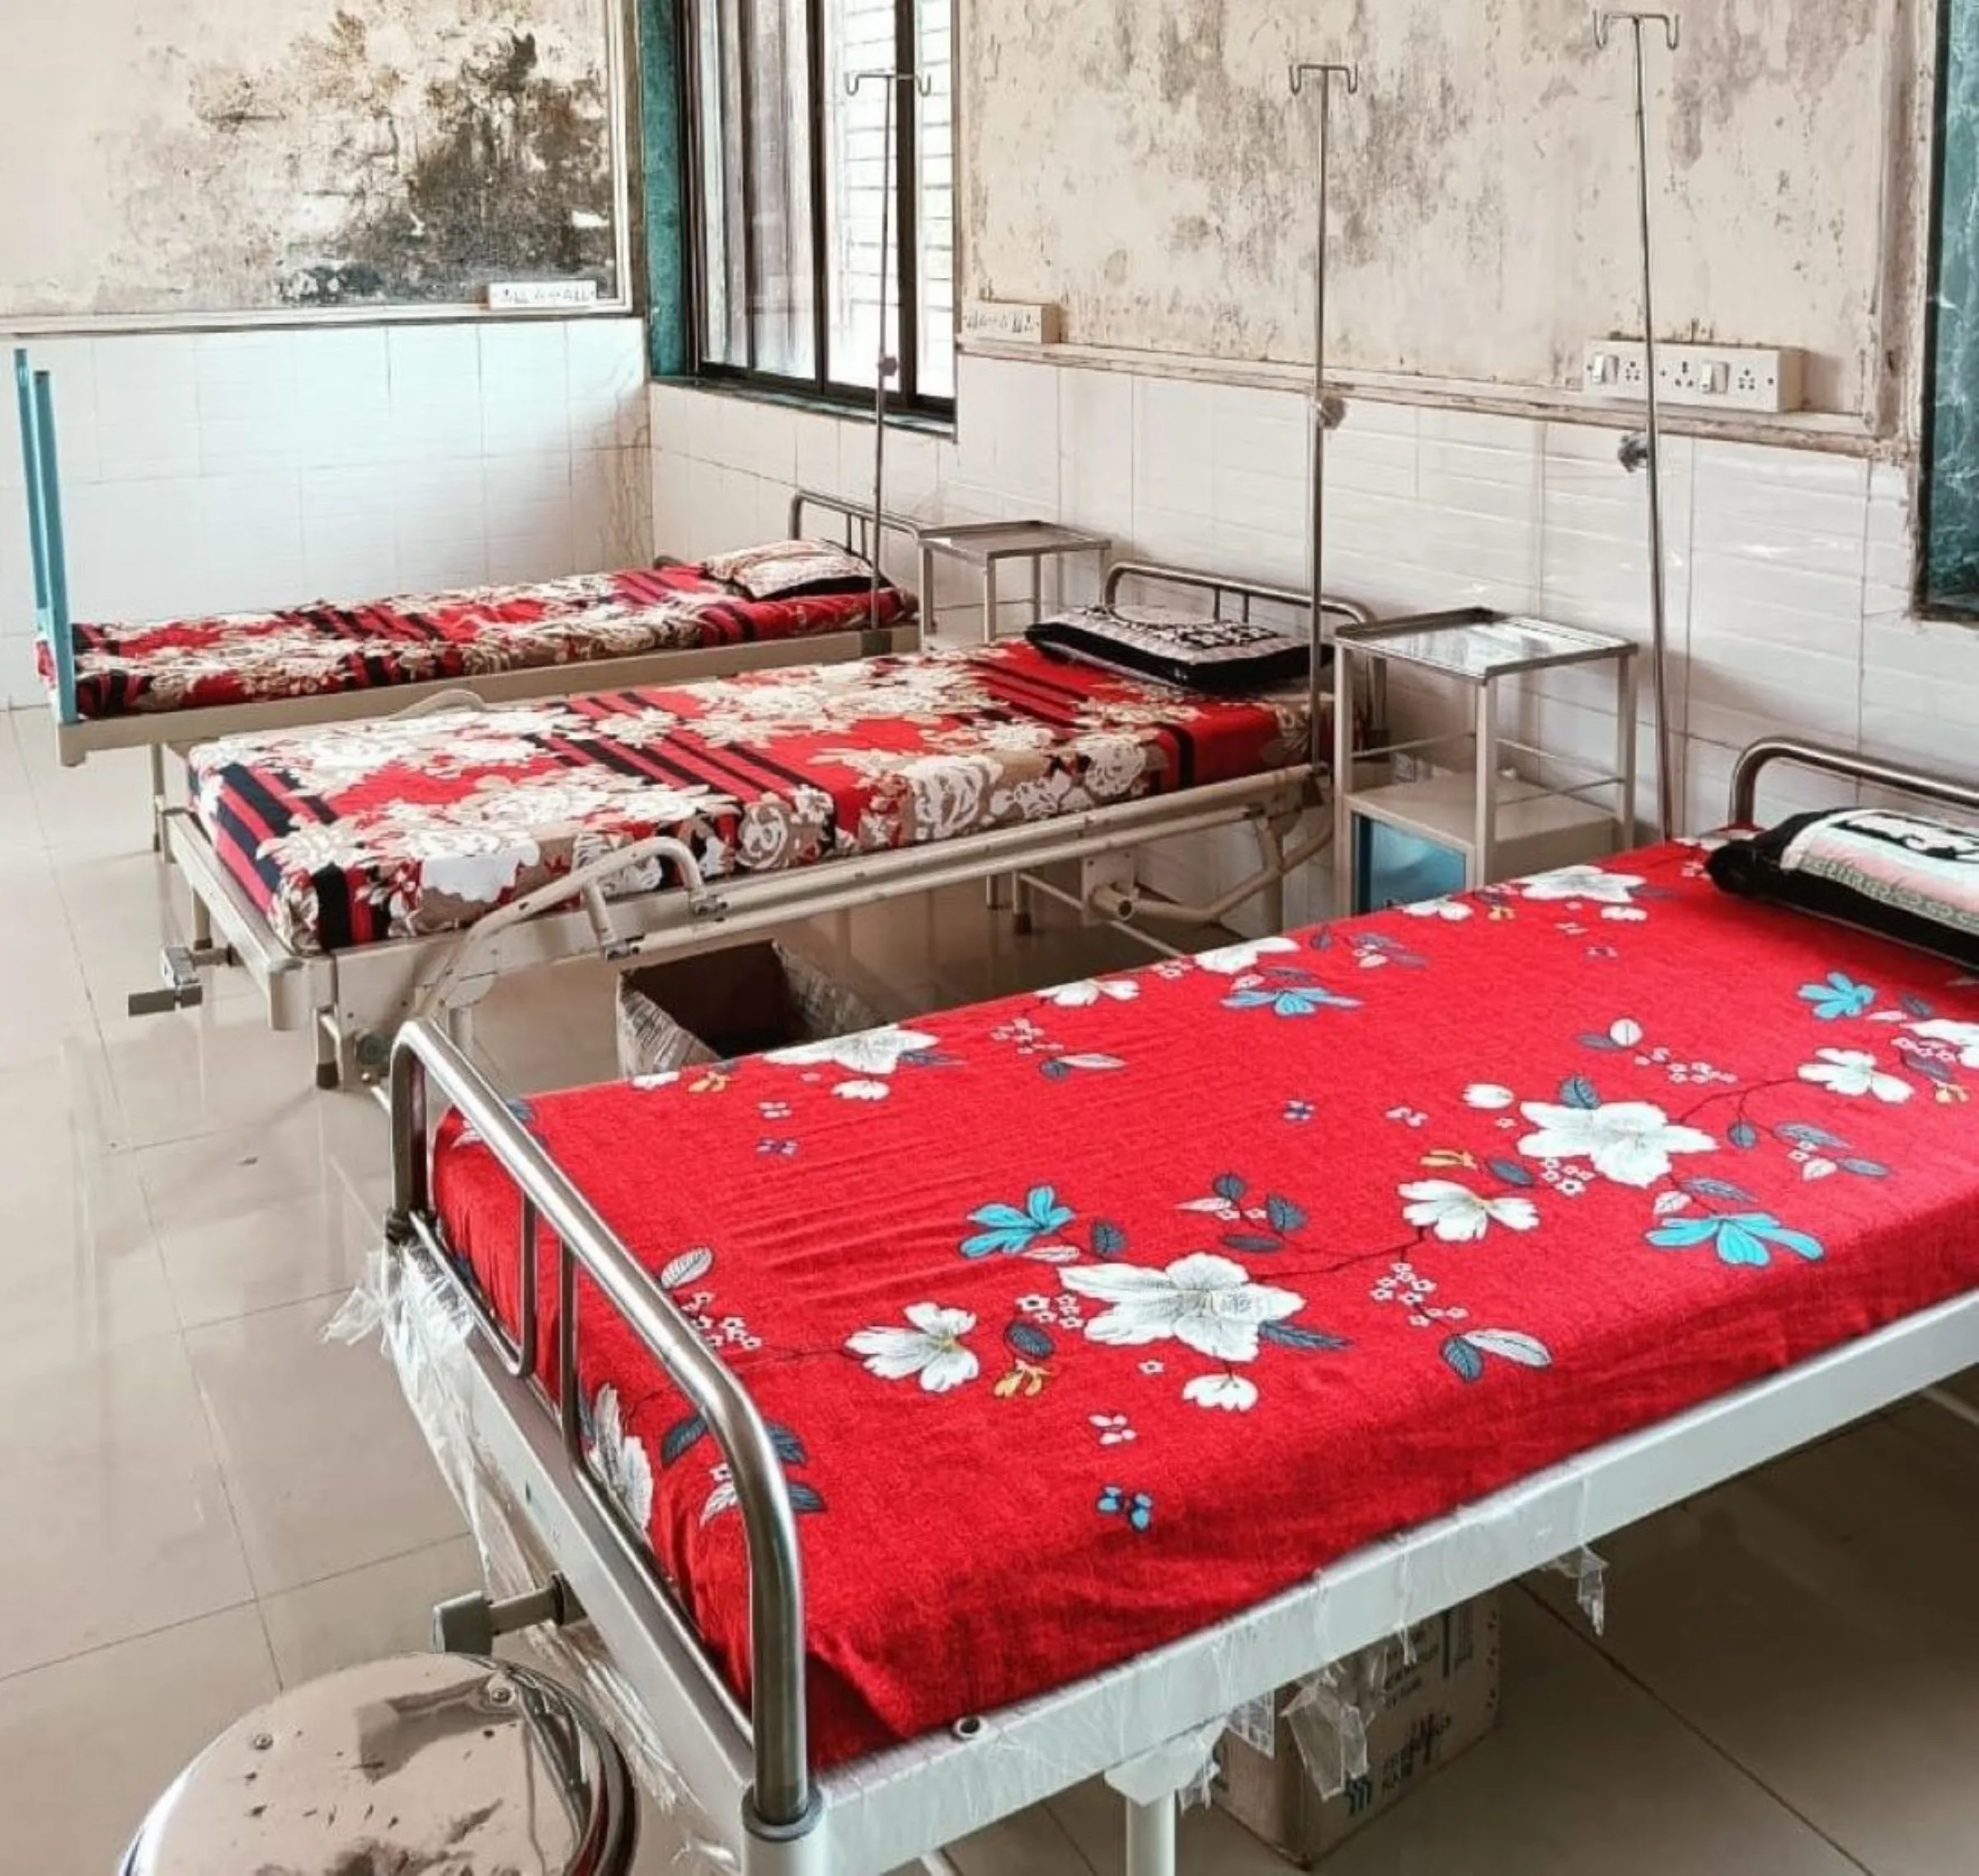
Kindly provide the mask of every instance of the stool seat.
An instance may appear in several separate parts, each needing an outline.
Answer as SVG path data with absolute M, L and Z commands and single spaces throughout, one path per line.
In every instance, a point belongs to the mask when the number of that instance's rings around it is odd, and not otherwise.
M 236 1723 L 200 1754 L 154 1805 L 124 1860 L 123 1876 L 626 1876 L 637 1845 L 637 1803 L 622 1752 L 587 1709 L 556 1683 L 526 1669 L 473 1656 L 426 1654 L 397 1657 L 335 1674 L 290 1690 Z

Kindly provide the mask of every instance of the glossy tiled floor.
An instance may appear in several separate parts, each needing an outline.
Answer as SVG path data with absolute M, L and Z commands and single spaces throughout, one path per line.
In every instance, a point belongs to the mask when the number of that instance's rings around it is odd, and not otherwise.
M 61 773 L 40 718 L 0 717 L 0 1170 L 9 1314 L 0 1363 L 0 1869 L 74 1876 L 107 1871 L 151 1797 L 213 1733 L 284 1683 L 421 1640 L 430 1606 L 476 1582 L 476 1558 L 380 1357 L 320 1338 L 369 1244 L 383 1185 L 383 1117 L 364 1101 L 313 1093 L 306 1041 L 267 1036 L 237 990 L 199 1013 L 132 1023 L 121 999 L 151 976 L 162 891 L 139 811 L 141 764 L 115 759 Z M 1513 1592 L 1506 1611 L 1505 1720 L 1498 1733 L 1337 1857 L 1335 1876 L 1963 1876 L 1979 1856 L 1979 1432 L 1921 1407 L 1889 1416 L 1614 1541 L 1609 1634 L 1597 1645 L 1555 1583 Z M 1062 931 L 1019 946 L 962 895 L 807 935 L 895 1010 L 1049 980 L 1114 961 L 1104 942 Z M 486 1009 L 480 1043 L 507 1078 L 538 1086 L 610 1071 L 609 986 L 576 971 L 501 994 Z M 1084 1876 L 1121 1867 L 1118 1816 L 1103 1791 L 1088 1787 L 957 1850 L 966 1876 Z M 1189 1869 L 1243 1876 L 1281 1867 L 1225 1820 L 1196 1814 L 1184 1827 Z M 671 1868 L 671 1843 L 658 1827 L 642 1868 Z

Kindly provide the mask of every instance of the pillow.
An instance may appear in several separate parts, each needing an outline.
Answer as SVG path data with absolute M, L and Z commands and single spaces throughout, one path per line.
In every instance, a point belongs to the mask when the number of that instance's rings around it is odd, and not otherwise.
M 1031 627 L 1026 636 L 1043 651 L 1136 676 L 1214 694 L 1239 694 L 1269 689 L 1306 679 L 1309 664 L 1309 645 L 1265 626 L 1160 609 L 1096 607 L 1069 613 Z M 1323 669 L 1331 649 L 1322 647 Z
M 869 588 L 874 571 L 869 562 L 844 548 L 830 543 L 806 540 L 792 540 L 740 550 L 705 562 L 704 571 L 711 579 L 735 587 L 751 599 L 764 600 L 844 594 Z
M 1799 816 L 1751 839 L 1733 841 L 1713 854 L 1708 865 L 1714 882 L 1728 892 L 1805 910 L 1979 967 L 1979 826 L 1893 810 L 1857 808 Z

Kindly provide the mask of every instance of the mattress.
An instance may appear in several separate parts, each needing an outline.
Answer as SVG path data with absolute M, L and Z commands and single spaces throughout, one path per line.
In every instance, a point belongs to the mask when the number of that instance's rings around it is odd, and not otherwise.
M 806 637 L 862 628 L 873 614 L 870 591 L 755 601 L 687 564 L 666 564 L 522 585 L 492 586 L 340 605 L 324 601 L 272 613 L 229 614 L 139 626 L 84 624 L 74 627 L 77 714 L 87 720 L 247 704 L 665 652 Z M 881 627 L 912 617 L 913 599 L 889 585 L 881 590 Z M 54 686 L 53 661 L 45 644 L 37 646 L 44 682 Z
M 519 1108 L 526 1125 L 747 1386 L 774 1430 L 801 1524 L 816 1751 L 832 1764 L 1065 1684 L 1231 1618 L 1358 1549 L 1968 1290 L 1979 1274 L 1979 987 L 1942 962 L 1713 890 L 1695 847 L 1671 845 L 1459 899 L 648 1084 L 552 1094 Z M 581 1381 L 590 1447 L 739 1694 L 749 1681 L 747 1577 L 735 1498 L 714 1444 L 628 1332 L 580 1287 Z M 454 1118 L 436 1150 L 435 1196 L 451 1242 L 512 1324 L 517 1303 L 517 1201 L 496 1162 Z M 540 1306 L 554 1325 L 553 1260 L 544 1262 Z
M 635 689 L 531 707 L 232 736 L 195 749 L 190 758 L 191 804 L 230 872 L 292 949 L 314 953 L 458 928 L 578 865 L 646 837 L 670 835 L 689 846 L 707 877 L 773 871 L 936 841 L 1273 770 L 1304 758 L 1304 698 L 1214 699 L 1060 661 L 1018 640 L 983 648 L 760 671 L 672 689 Z M 663 883 L 657 868 L 622 882 L 630 891 Z

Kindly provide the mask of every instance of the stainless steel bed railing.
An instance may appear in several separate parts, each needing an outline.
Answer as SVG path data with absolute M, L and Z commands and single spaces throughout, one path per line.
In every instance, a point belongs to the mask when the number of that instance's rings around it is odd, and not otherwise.
M 1239 618 L 1248 623 L 1255 604 L 1260 602 L 1283 606 L 1309 618 L 1313 599 L 1309 590 L 1236 579 L 1154 562 L 1128 560 L 1114 562 L 1108 569 L 1102 590 L 1102 603 L 1110 609 L 1116 604 L 1121 586 L 1130 581 L 1208 594 L 1213 612 L 1220 618 L 1225 599 L 1238 601 Z M 1376 659 L 1365 663 L 1366 721 L 1372 729 L 1384 732 L 1386 720 L 1386 675 L 1384 664 Z M 1375 616 L 1370 608 L 1329 594 L 1323 597 L 1319 640 L 1325 642 L 1324 617 L 1328 615 L 1352 624 L 1372 624 Z M 1326 754 L 1314 742 L 1314 767 L 1319 766 Z
M 794 539 L 804 536 L 804 516 L 812 510 L 837 517 L 844 523 L 847 549 L 870 560 L 876 557 L 872 543 L 873 512 L 870 504 L 862 505 L 837 496 L 816 491 L 800 489 L 792 495 L 789 509 L 789 534 Z M 881 516 L 881 534 L 899 535 L 918 552 L 920 525 L 906 517 L 888 511 Z
M 683 1637 L 705 1661 L 705 1649 L 655 1575 L 645 1532 L 636 1531 L 583 1450 L 577 1334 L 580 1269 L 641 1340 L 707 1427 L 730 1469 L 745 1531 L 750 1586 L 752 1692 L 748 1725 L 754 1748 L 755 1819 L 772 1834 L 802 1829 L 816 1806 L 809 1771 L 805 1695 L 803 1585 L 795 1512 L 770 1433 L 743 1385 L 706 1346 L 664 1291 L 604 1223 L 495 1089 L 438 1028 L 416 1020 L 398 1032 L 391 1063 L 394 1194 L 388 1235 L 401 1249 L 421 1241 L 437 1249 L 439 1266 L 468 1301 L 511 1373 L 529 1374 L 538 1344 L 535 1236 L 546 1225 L 558 1239 L 558 1414 L 566 1462 L 588 1496 L 659 1591 L 658 1602 L 683 1625 Z M 511 1342 L 492 1321 L 449 1256 L 431 1203 L 429 1097 L 436 1089 L 475 1130 L 515 1185 L 524 1207 L 524 1280 L 518 1340 Z
M 1225 599 L 1239 601 L 1239 617 L 1248 620 L 1253 604 L 1262 602 L 1280 604 L 1305 613 L 1310 609 L 1310 594 L 1304 590 L 1246 581 L 1149 562 L 1126 560 L 1114 562 L 1108 567 L 1103 590 L 1103 601 L 1109 608 L 1116 603 L 1121 588 L 1129 579 L 1207 593 L 1219 614 Z M 1328 595 L 1323 610 L 1355 623 L 1372 623 L 1372 612 L 1354 602 Z
M 1765 770 L 1779 763 L 1846 780 L 1890 788 L 1979 812 L 1979 784 L 1883 759 L 1790 737 L 1765 738 L 1745 750 L 1736 765 L 1732 788 L 1731 825 L 1743 826 L 1755 824 L 1759 787 Z

